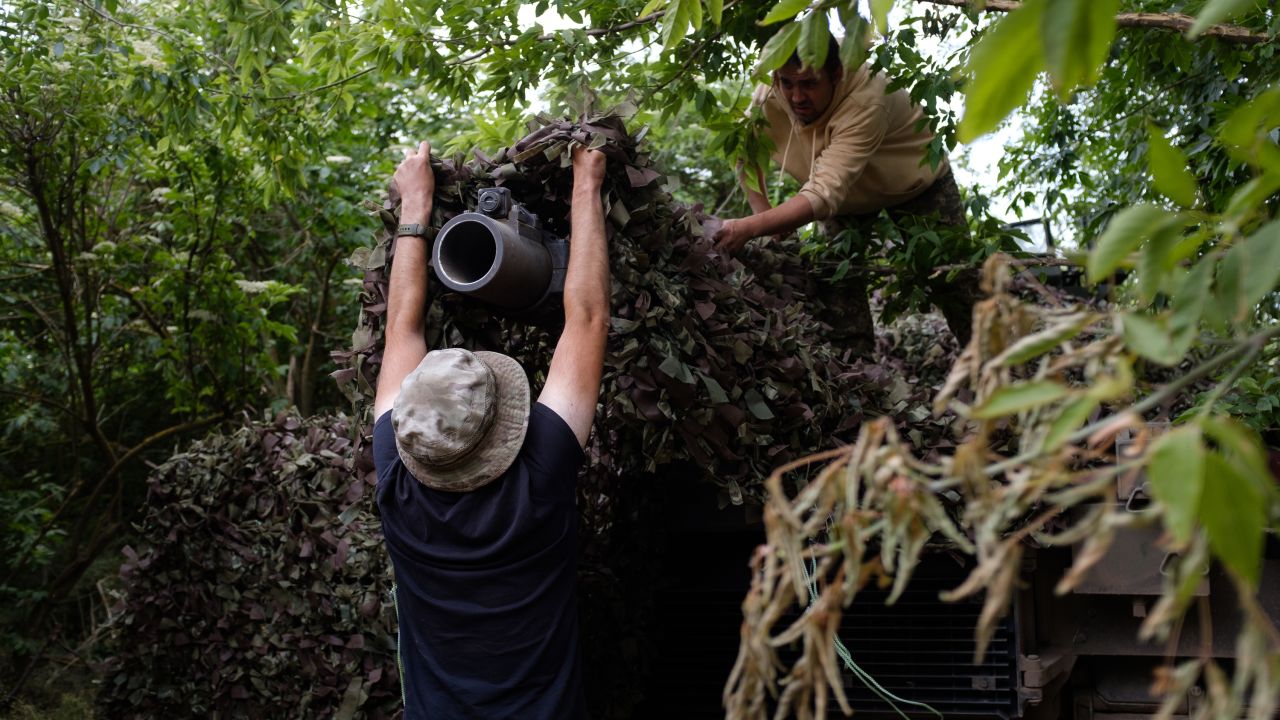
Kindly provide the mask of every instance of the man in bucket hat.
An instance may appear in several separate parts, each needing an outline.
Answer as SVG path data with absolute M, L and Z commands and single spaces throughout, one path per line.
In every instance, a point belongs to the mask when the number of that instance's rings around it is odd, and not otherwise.
M 385 538 L 395 571 L 401 673 L 408 719 L 585 718 L 579 659 L 576 593 L 577 521 L 574 485 L 597 404 L 609 317 L 607 253 L 600 191 L 606 162 L 603 154 L 580 147 L 573 153 L 572 242 L 564 293 L 565 324 L 537 402 L 530 407 L 530 387 L 523 369 L 509 356 L 457 348 L 427 352 L 424 329 L 429 241 L 421 235 L 429 220 L 434 186 L 426 141 L 397 168 L 394 179 L 402 198 L 400 225 L 389 285 L 385 346 L 375 400 L 374 454 L 378 480 L 377 497 Z

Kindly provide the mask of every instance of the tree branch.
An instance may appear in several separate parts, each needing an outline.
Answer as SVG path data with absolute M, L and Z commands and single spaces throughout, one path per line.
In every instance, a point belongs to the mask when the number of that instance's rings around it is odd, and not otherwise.
M 1052 257 L 1033 257 L 1012 259 L 1006 263 L 1009 267 L 1020 268 L 1065 266 L 1084 267 L 1084 262 L 1064 257 Z M 907 270 L 887 265 L 851 265 L 848 269 L 849 274 L 881 275 L 920 274 L 915 270 Z M 934 266 L 928 270 L 928 277 L 933 277 L 956 270 L 980 268 L 985 261 L 957 263 Z M 837 263 L 829 262 L 824 267 L 832 267 Z
M 23 391 L 17 391 L 6 388 L 0 387 L 0 395 L 5 395 L 20 398 L 49 407 L 65 415 L 70 419 L 76 422 L 81 422 L 81 417 L 76 411 L 65 405 L 43 396 L 36 394 Z
M 666 10 L 659 10 L 634 20 L 607 27 L 585 29 L 584 34 L 590 37 L 597 37 L 627 30 L 654 22 L 665 15 Z M 516 44 L 517 40 L 513 39 L 495 40 L 487 47 L 468 55 L 450 61 L 449 65 L 462 65 L 480 58 L 499 47 L 508 47 Z M 548 33 L 538 37 L 537 42 L 545 42 L 553 40 L 559 37 L 559 33 Z M 736 4 L 736 0 L 724 4 L 723 10 L 727 11 Z
M 1115 17 L 1119 27 L 1154 29 L 1185 32 L 1191 28 L 1195 21 L 1195 17 L 1179 13 L 1120 13 Z M 1274 39 L 1265 33 L 1256 33 L 1249 29 L 1238 25 L 1218 24 L 1209 27 L 1202 32 L 1202 36 L 1215 37 L 1225 41 L 1250 44 L 1264 43 Z M 1010 12 L 1021 7 L 1021 3 L 1014 0 L 986 0 L 984 10 L 990 12 Z M 918 0 L 922 2 L 955 7 L 971 7 L 971 0 Z
M 153 445 L 171 436 L 203 428 L 225 419 L 226 414 L 217 414 L 173 426 L 152 434 L 127 451 L 107 472 L 99 482 L 105 482 L 114 477 L 123 467 L 130 460 Z
M 313 314 L 301 365 L 299 381 L 297 385 L 297 396 L 291 398 L 305 416 L 313 413 L 314 397 L 315 350 L 317 339 L 322 334 L 330 303 L 331 281 L 334 270 L 342 257 L 341 253 L 334 253 L 325 267 L 319 301 Z
M 116 461 L 98 481 L 88 502 L 90 505 L 96 499 L 103 487 L 121 471 L 126 463 L 148 448 L 165 439 L 174 435 L 206 427 L 224 419 L 225 415 L 219 414 L 175 425 L 155 433 L 135 445 Z M 43 525 L 35 539 L 28 544 L 28 549 L 12 566 L 8 581 L 20 570 L 23 569 L 30 556 L 30 551 L 39 545 L 49 530 L 53 528 L 62 515 L 70 505 L 80 488 L 73 488 L 66 496 L 58 508 Z
M 678 70 L 658 86 L 652 88 L 645 93 L 638 105 L 643 106 L 655 95 L 669 86 L 688 72 L 694 60 L 699 56 L 709 43 L 717 39 L 723 35 L 723 29 L 707 38 L 689 53 L 685 61 Z
M 326 84 L 305 90 L 276 96 L 266 96 L 261 99 L 271 101 L 293 100 L 346 84 L 372 72 L 376 69 L 376 66 L 372 66 L 365 69 Z M 247 99 L 251 99 L 253 96 L 242 96 Z
M 108 288 L 113 294 L 126 300 L 139 312 L 145 322 L 159 337 L 167 339 L 171 336 L 166 329 L 153 314 L 147 306 L 132 293 L 119 284 L 113 281 L 108 284 Z

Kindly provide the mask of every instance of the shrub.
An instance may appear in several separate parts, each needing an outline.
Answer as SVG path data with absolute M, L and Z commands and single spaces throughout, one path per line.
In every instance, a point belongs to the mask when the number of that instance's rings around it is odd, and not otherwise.
M 151 475 L 147 507 L 138 531 L 139 547 L 126 547 L 122 589 L 111 615 L 111 649 L 99 702 L 107 717 L 337 718 L 393 716 L 400 704 L 390 570 L 372 500 L 372 477 L 350 472 L 351 426 L 344 416 L 304 419 L 285 413 L 263 422 L 251 422 L 229 434 L 214 434 L 167 461 Z

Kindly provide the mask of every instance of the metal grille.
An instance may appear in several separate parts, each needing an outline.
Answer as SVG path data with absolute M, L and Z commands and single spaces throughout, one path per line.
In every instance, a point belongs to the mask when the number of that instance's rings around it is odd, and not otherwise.
M 886 689 L 906 700 L 927 703 L 949 718 L 969 716 L 992 717 L 1013 717 L 1017 711 L 1016 646 L 1010 618 L 1006 618 L 997 630 L 981 666 L 972 665 L 975 646 L 974 631 L 981 608 L 980 602 L 945 603 L 938 599 L 940 592 L 958 586 L 968 571 L 948 558 L 927 558 L 915 574 L 908 589 L 893 607 L 882 604 L 887 592 L 865 591 L 842 617 L 840 634 L 854 661 Z M 846 672 L 845 689 L 855 710 L 865 716 L 897 715 L 865 685 Z M 929 716 L 928 712 L 903 707 L 912 718 Z
M 997 631 L 982 666 L 972 666 L 974 646 L 973 631 L 981 606 L 975 603 L 942 603 L 937 594 L 958 585 L 968 573 L 948 557 L 925 558 L 907 591 L 892 608 L 882 605 L 886 592 L 866 589 L 843 617 L 840 635 L 856 663 L 891 693 L 906 700 L 928 703 L 949 719 L 1013 717 L 1017 711 L 1015 642 L 1011 623 L 1007 618 Z M 749 579 L 745 565 L 756 540 L 723 536 L 700 539 L 699 556 L 673 566 L 669 584 L 658 593 L 657 626 L 653 635 L 657 648 L 656 664 L 638 718 L 723 718 L 720 696 L 737 653 L 742 601 Z M 845 690 L 859 717 L 899 717 L 851 672 L 845 672 Z M 910 718 L 934 717 L 924 710 L 905 705 L 901 707 Z

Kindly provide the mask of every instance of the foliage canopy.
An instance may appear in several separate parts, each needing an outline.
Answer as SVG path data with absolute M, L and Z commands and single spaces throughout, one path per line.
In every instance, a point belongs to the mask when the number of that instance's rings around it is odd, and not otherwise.
M 975 389 L 986 402 L 966 409 L 975 423 L 1017 426 L 1015 458 L 1029 452 L 1069 459 L 1098 412 L 1123 409 L 1122 392 L 1097 398 L 1057 372 L 1083 347 L 1097 347 L 1092 372 L 1115 378 L 1139 404 L 1169 388 L 1199 397 L 1181 428 L 1152 442 L 1136 463 L 1149 466 L 1160 520 L 1188 557 L 1216 555 L 1246 588 L 1255 580 L 1259 543 L 1275 526 L 1274 491 L 1261 479 L 1259 436 L 1222 416 L 1226 409 L 1275 447 L 1280 405 L 1274 379 L 1279 344 L 1268 332 L 1276 311 L 1280 98 L 1276 11 L 1254 0 L 1105 0 L 797 2 L 793 0 L 569 0 L 537 3 L 209 0 L 183 5 L 112 0 L 15 0 L 0 7 L 0 252 L 6 270 L 0 294 L 0 429 L 11 474 L 0 484 L 0 508 L 9 519 L 0 538 L 7 671 L 18 678 L 44 653 L 77 646 L 92 625 L 94 562 L 131 537 L 145 494 L 146 461 L 158 461 L 195 432 L 233 420 L 246 408 L 297 406 L 307 416 L 341 404 L 324 351 L 343 342 L 360 299 L 341 262 L 368 242 L 373 225 L 361 202 L 380 195 L 400 142 L 426 136 L 452 153 L 508 146 L 524 134 L 529 109 L 575 117 L 625 101 L 633 102 L 671 194 L 722 215 L 747 211 L 733 177 L 736 161 L 764 166 L 769 150 L 746 119 L 752 82 L 792 54 L 818 64 L 831 29 L 855 40 L 879 33 L 872 45 L 845 40 L 840 57 L 849 66 L 867 57 L 927 108 L 938 133 L 930 159 L 995 129 L 1020 108 L 997 187 L 971 193 L 974 210 L 989 207 L 989 194 L 1051 217 L 1089 250 L 1086 270 L 1097 281 L 1128 273 L 1112 292 L 1118 312 L 1028 319 L 1029 338 L 984 346 L 962 366 L 996 384 Z M 893 283 L 896 265 L 971 263 L 974 255 L 937 244 L 867 259 L 835 246 L 833 262 Z M 1274 638 L 1259 622 L 1247 639 L 1267 663 L 1276 659 Z M 1201 384 L 1160 385 L 1157 365 L 1195 374 Z M 1179 671 L 1178 682 L 1218 676 L 1211 662 Z M 1226 512 L 1241 495 L 1257 499 L 1238 523 Z M 981 552 L 994 559 L 1005 538 L 993 527 Z M 1214 698 L 1226 712 L 1242 685 Z M 531 23 L 553 10 L 560 28 Z M 1274 680 L 1253 674 L 1259 698 Z M 926 472 L 919 487 L 950 481 Z M 1173 591 L 1170 613 L 1186 599 Z

